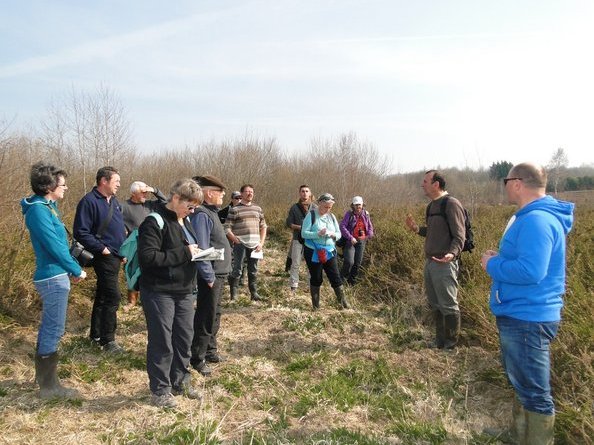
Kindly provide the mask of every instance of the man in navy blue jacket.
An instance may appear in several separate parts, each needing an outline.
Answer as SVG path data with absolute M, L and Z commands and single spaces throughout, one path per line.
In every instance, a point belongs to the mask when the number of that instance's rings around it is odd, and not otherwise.
M 123 348 L 115 342 L 115 333 L 117 325 L 117 312 L 121 299 L 118 276 L 121 263 L 124 259 L 119 254 L 119 249 L 125 239 L 126 235 L 121 206 L 115 196 L 120 186 L 120 176 L 115 168 L 107 166 L 99 169 L 96 176 L 96 186 L 82 198 L 77 207 L 73 230 L 74 237 L 88 250 L 94 254 L 93 266 L 97 277 L 97 287 L 91 317 L 91 323 L 90 334 L 91 340 L 100 345 L 105 351 L 115 353 L 123 352 Z

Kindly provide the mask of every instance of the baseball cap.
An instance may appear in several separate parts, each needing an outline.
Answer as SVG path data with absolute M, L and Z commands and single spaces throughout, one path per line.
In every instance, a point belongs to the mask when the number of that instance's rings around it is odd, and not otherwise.
M 352 205 L 363 205 L 363 198 L 360 196 L 354 196 L 352 200 Z
M 231 195 L 231 197 L 232 199 L 241 198 L 241 193 L 238 191 L 233 191 Z

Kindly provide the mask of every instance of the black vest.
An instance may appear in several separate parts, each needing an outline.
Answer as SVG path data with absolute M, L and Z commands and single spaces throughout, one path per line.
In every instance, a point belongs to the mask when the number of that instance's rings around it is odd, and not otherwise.
M 224 248 L 224 260 L 220 261 L 212 261 L 212 266 L 216 276 L 226 275 L 231 272 L 231 249 L 230 244 L 225 234 L 223 225 L 221 223 L 215 207 L 207 204 L 204 204 L 195 209 L 196 213 L 201 212 L 207 215 L 212 222 L 213 226 L 210 235 L 210 247 L 214 247 L 216 249 Z

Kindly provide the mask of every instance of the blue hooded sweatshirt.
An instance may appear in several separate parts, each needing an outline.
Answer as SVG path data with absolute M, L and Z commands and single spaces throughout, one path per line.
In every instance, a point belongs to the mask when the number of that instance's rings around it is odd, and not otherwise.
M 21 200 L 22 212 L 25 218 L 25 222 L 29 232 L 36 259 L 36 270 L 34 276 L 34 281 L 39 281 L 65 274 L 70 274 L 78 278 L 82 271 L 81 266 L 70 256 L 68 239 L 64 225 L 60 219 L 56 203 L 38 195 L 33 195 Z
M 562 297 L 565 291 L 566 236 L 572 228 L 574 204 L 557 200 L 548 195 L 530 203 L 516 212 L 500 242 L 499 253 L 488 261 L 486 270 L 493 280 L 490 297 L 490 306 L 494 316 L 505 316 L 525 321 L 540 322 L 559 321 L 563 301 Z

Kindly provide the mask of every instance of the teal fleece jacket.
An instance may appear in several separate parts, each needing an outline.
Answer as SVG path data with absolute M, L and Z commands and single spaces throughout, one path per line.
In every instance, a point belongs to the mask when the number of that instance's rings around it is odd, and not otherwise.
M 559 321 L 565 289 L 566 237 L 572 227 L 574 204 L 557 200 L 548 195 L 530 203 L 516 212 L 500 242 L 498 255 L 491 258 L 487 263 L 486 270 L 493 280 L 490 297 L 490 308 L 495 316 L 505 316 L 525 321 L 538 322 Z
M 21 200 L 22 211 L 30 236 L 36 258 L 36 270 L 34 276 L 34 281 L 40 281 L 67 273 L 78 278 L 82 272 L 80 265 L 70 256 L 68 239 L 64 225 L 60 219 L 56 203 L 38 195 L 33 195 Z

